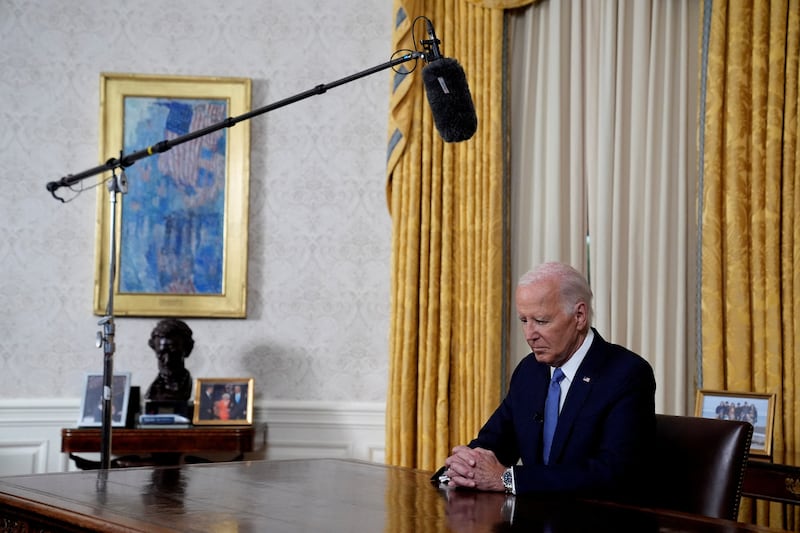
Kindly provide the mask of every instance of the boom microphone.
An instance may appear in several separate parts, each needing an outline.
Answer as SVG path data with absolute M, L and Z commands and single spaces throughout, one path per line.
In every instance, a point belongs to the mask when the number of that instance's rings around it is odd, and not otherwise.
M 456 59 L 443 57 L 438 47 L 439 41 L 436 37 L 432 23 L 426 19 L 429 39 L 422 41 L 426 51 L 425 58 L 427 63 L 422 72 L 422 77 L 435 125 L 444 142 L 459 142 L 472 138 L 477 128 L 477 117 L 464 70 Z

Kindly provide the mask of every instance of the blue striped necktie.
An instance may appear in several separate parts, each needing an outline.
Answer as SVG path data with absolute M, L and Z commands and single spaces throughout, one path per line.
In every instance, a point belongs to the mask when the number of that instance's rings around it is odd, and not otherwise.
M 548 464 L 554 434 L 558 419 L 561 389 L 560 383 L 565 376 L 561 368 L 556 368 L 552 376 L 547 395 L 545 405 L 543 444 L 543 459 L 545 464 Z

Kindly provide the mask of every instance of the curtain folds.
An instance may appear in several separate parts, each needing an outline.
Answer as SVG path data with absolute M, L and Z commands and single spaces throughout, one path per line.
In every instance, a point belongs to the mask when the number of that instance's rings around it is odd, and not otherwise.
M 701 213 L 702 263 L 702 388 L 777 394 L 773 437 L 774 457 L 780 462 L 784 450 L 796 450 L 800 444 L 800 399 L 798 395 L 800 352 L 797 341 L 800 330 L 800 176 L 797 114 L 800 37 L 800 2 L 793 0 L 749 3 L 705 1 L 704 42 L 705 112 L 701 118 L 701 142 L 703 148 Z M 797 527 L 797 511 L 785 515 L 782 505 L 746 502 L 741 514 L 752 513 L 759 523 L 780 527 Z
M 419 40 L 426 37 L 424 23 L 413 23 L 421 15 L 433 21 L 444 56 L 457 58 L 466 73 L 478 117 L 478 131 L 468 142 L 445 144 L 435 129 L 421 81 L 422 64 L 396 72 L 392 78 L 387 163 L 387 198 L 393 222 L 389 386 L 387 400 L 386 463 L 426 469 L 436 469 L 453 446 L 470 440 L 500 400 L 504 315 L 507 293 L 505 281 L 504 173 L 505 165 L 503 99 L 504 30 L 502 10 L 481 8 L 460 0 L 395 0 L 394 50 L 419 48 Z

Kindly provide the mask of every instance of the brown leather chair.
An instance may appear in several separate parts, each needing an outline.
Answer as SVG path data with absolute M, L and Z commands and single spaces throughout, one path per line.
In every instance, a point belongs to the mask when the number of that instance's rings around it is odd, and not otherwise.
M 654 507 L 693 513 L 712 517 L 736 520 L 740 501 L 743 478 L 749 454 L 753 428 L 749 422 L 657 414 L 657 441 L 654 455 L 656 468 L 648 492 L 653 491 L 648 499 Z

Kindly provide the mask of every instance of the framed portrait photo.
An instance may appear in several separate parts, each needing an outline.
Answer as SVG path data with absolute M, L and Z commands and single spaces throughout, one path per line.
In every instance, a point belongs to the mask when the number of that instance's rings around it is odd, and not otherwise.
M 102 427 L 102 409 L 105 396 L 104 377 L 102 373 L 86 373 L 81 404 L 80 416 L 78 422 L 78 427 Z M 112 379 L 111 392 L 111 405 L 112 409 L 111 418 L 111 427 L 125 427 L 127 417 L 131 386 L 131 372 L 115 372 Z
M 746 392 L 707 390 L 698 390 L 695 409 L 695 416 L 706 418 L 737 420 L 743 420 L 751 423 L 754 429 L 750 451 L 750 455 L 770 457 L 772 453 L 772 440 L 774 424 L 775 394 L 762 394 Z
M 112 292 L 117 316 L 246 317 L 250 125 L 246 120 L 231 127 L 214 128 L 222 122 L 250 111 L 251 79 L 234 78 L 102 73 L 100 83 L 100 156 L 103 161 L 142 151 L 152 154 L 124 168 L 125 184 L 117 210 L 112 208 L 108 186 L 98 186 L 96 214 L 94 313 L 104 315 L 109 292 L 111 212 L 115 213 L 115 248 L 117 271 Z M 160 143 L 187 136 L 187 140 L 160 151 Z M 101 182 L 112 178 L 112 173 L 98 177 Z
M 193 419 L 193 425 L 249 425 L 253 423 L 253 412 L 254 378 L 197 378 L 195 382 L 195 389 Z

